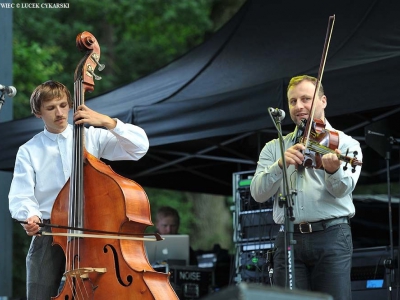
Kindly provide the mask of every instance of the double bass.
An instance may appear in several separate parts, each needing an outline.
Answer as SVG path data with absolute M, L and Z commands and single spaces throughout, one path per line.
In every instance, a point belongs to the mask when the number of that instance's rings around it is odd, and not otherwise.
M 153 300 L 178 299 L 169 281 L 169 274 L 155 271 L 150 264 L 147 257 L 144 244 L 145 229 L 152 225 L 149 201 L 145 192 L 139 184 L 116 173 L 100 160 L 86 151 L 84 143 L 84 126 L 74 124 L 73 157 L 71 176 L 58 195 L 52 208 L 51 223 L 61 225 L 52 227 L 53 244 L 62 247 L 66 257 L 65 274 L 65 283 L 60 293 L 51 299 L 78 300 L 101 299 L 149 299 Z M 104 65 L 100 64 L 100 47 L 95 37 L 86 31 L 79 34 L 76 39 L 76 46 L 86 53 L 76 68 L 74 78 L 74 110 L 84 102 L 84 93 L 94 91 L 94 79 L 101 79 L 95 72 L 96 68 L 103 69 Z M 86 234 L 90 230 L 101 234 Z

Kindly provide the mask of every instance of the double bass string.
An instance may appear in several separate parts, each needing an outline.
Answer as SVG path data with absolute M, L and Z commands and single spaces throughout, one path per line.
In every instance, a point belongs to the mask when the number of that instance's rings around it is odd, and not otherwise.
M 69 206 L 69 211 L 68 222 L 70 227 L 77 228 L 82 228 L 84 224 L 83 223 L 83 193 L 84 189 L 83 184 L 83 125 L 79 125 L 73 124 L 73 138 L 74 148 L 72 162 L 72 167 L 70 181 Z M 81 289 L 80 284 L 74 284 L 74 281 L 82 279 L 78 271 L 78 276 L 68 276 L 68 273 L 72 271 L 68 269 L 70 265 L 75 272 L 80 269 L 80 239 L 82 239 L 72 235 L 82 234 L 82 231 L 74 229 L 68 229 L 70 236 L 68 236 L 68 240 L 66 248 L 67 255 L 66 258 L 66 269 L 65 273 L 71 288 L 74 292 L 77 287 Z M 74 107 L 73 112 L 76 112 L 79 105 L 83 104 L 83 95 L 81 78 L 79 78 L 74 83 Z M 79 290 L 82 295 L 84 291 L 88 296 L 88 292 L 85 285 L 83 285 L 85 291 Z

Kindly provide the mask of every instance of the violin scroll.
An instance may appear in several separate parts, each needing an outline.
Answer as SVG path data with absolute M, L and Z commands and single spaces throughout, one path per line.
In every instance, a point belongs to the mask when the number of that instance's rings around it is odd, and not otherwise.
M 358 155 L 358 152 L 356 151 L 353 152 L 354 157 L 352 158 L 351 158 L 347 156 L 349 151 L 349 149 L 347 149 L 346 154 L 343 158 L 343 160 L 339 155 L 338 158 L 346 162 L 345 166 L 342 169 L 346 171 L 348 167 L 347 168 L 347 164 L 350 164 L 352 167 L 352 173 L 355 173 L 355 167 L 358 166 L 362 166 L 362 162 L 358 161 L 359 160 L 355 157 Z

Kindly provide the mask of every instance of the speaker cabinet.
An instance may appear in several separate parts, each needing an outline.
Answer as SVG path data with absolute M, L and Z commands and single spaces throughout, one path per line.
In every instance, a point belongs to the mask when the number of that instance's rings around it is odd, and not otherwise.
M 266 210 L 253 211 L 239 212 L 239 218 L 240 230 L 239 232 L 238 241 L 243 242 L 251 241 L 274 240 L 279 231 L 281 226 L 274 223 L 272 216 L 272 209 L 264 209 Z
M 276 287 L 269 287 L 258 284 L 253 284 L 241 283 L 235 286 L 230 286 L 226 288 L 216 292 L 202 299 L 205 300 L 258 300 L 262 299 L 265 300 L 269 299 L 274 300 L 333 300 L 333 297 L 325 294 L 311 292 L 298 290 L 289 290 L 283 289 Z

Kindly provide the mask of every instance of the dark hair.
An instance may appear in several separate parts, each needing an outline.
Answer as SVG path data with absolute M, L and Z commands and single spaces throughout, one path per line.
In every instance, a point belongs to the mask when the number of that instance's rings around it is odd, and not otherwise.
M 62 84 L 56 81 L 50 80 L 43 83 L 37 87 L 33 92 L 30 98 L 30 104 L 32 113 L 36 114 L 40 114 L 40 109 L 43 102 L 49 101 L 55 99 L 59 99 L 66 95 L 70 109 L 73 105 L 72 97 L 68 89 Z
M 157 216 L 156 214 L 157 222 L 159 218 L 172 216 L 175 220 L 176 221 L 178 226 L 179 226 L 180 222 L 180 218 L 179 214 L 177 210 L 169 206 L 161 206 L 157 211 Z

